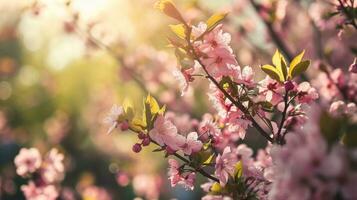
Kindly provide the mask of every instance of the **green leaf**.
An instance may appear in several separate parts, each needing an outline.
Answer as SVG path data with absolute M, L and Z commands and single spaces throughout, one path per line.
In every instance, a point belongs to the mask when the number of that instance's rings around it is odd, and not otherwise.
M 203 150 L 207 150 L 210 146 L 212 142 L 211 138 L 209 141 L 203 144 Z
M 210 187 L 211 192 L 216 193 L 220 193 L 222 190 L 223 189 L 219 183 L 216 182 L 212 184 L 211 189 Z
M 234 173 L 234 178 L 236 179 L 240 179 L 238 178 L 242 177 L 243 171 L 243 165 L 241 161 L 240 161 L 236 163 Z
M 220 12 L 222 13 L 216 13 L 211 16 L 206 22 L 207 26 L 207 32 L 211 31 L 212 30 L 226 17 L 228 13 L 224 12 Z
M 281 64 L 279 69 L 278 67 L 278 69 L 283 76 L 285 82 L 287 78 L 287 67 L 285 62 L 281 56 Z
M 214 154 L 213 154 L 209 155 L 209 156 L 205 161 L 204 160 L 202 164 L 207 165 L 211 163 L 212 163 L 213 157 L 214 159 Z
M 283 76 L 274 66 L 270 65 L 264 65 L 260 68 L 273 79 L 277 81 L 282 82 L 284 81 L 284 77 Z
M 159 105 L 155 98 L 154 98 L 149 93 L 144 102 L 144 123 L 147 124 L 147 129 L 150 130 L 151 130 L 153 121 L 156 117 L 159 114 L 163 114 L 163 111 L 164 113 L 166 107 L 164 106 L 160 109 Z
M 281 62 L 280 61 L 281 55 L 278 49 L 277 49 L 274 54 L 272 58 L 272 62 L 274 66 L 279 67 Z
M 310 61 L 308 60 L 304 60 L 306 61 L 303 61 L 292 67 L 290 67 L 289 72 L 289 78 L 293 78 L 299 75 L 305 71 L 306 71 L 310 64 Z
M 183 23 L 185 23 L 185 21 L 180 13 L 177 9 L 175 5 L 172 1 L 173 0 L 160 0 L 156 2 L 154 7 L 162 12 L 168 16 L 169 16 Z
M 154 97 L 152 97 L 149 93 L 146 99 L 145 104 L 147 104 L 149 109 L 151 110 L 149 111 L 153 114 L 157 114 L 159 112 L 160 108 L 158 103 Z
M 182 39 L 185 39 L 186 37 L 186 30 L 185 25 L 181 23 L 182 24 L 173 25 L 169 25 L 169 26 L 173 33 L 175 33 L 175 35 Z
M 280 50 L 276 50 L 272 58 L 272 62 L 273 64 L 279 72 L 280 75 L 279 80 L 282 82 L 286 80 L 287 74 L 287 65 L 284 56 L 278 51 Z
M 133 120 L 129 122 L 130 128 L 136 131 L 142 131 L 146 128 L 147 124 L 146 126 L 146 121 L 143 120 L 143 118 L 134 118 Z
M 301 62 L 305 52 L 305 50 L 304 50 L 292 60 L 290 64 L 290 68 L 294 68 L 295 66 Z

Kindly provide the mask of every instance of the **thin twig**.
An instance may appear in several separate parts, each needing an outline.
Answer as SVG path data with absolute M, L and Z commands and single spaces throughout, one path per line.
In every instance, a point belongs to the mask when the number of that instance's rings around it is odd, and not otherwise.
M 291 60 L 293 59 L 293 55 L 286 45 L 285 44 L 280 38 L 273 28 L 273 24 L 270 22 L 262 18 L 261 19 L 264 23 L 268 31 L 271 38 L 276 45 L 285 55 L 289 60 Z M 252 6 L 259 16 L 260 8 L 258 4 L 253 0 L 250 0 L 250 2 Z
M 284 138 L 281 134 L 281 132 L 283 128 L 286 118 L 287 111 L 289 106 L 288 95 L 288 91 L 286 91 L 284 98 L 284 110 L 283 110 L 281 122 L 279 127 L 276 139 L 278 144 L 282 144 L 284 139 Z
M 198 172 L 202 175 L 216 182 L 219 182 L 219 179 L 215 177 L 214 177 L 208 173 L 203 169 L 202 168 L 198 168 L 198 169 L 194 167 L 190 161 L 190 160 L 187 159 L 176 152 L 172 154 L 174 156 L 179 159 L 192 168 L 197 172 Z M 152 142 L 158 146 L 163 147 L 155 141 L 148 135 L 149 138 L 151 142 Z M 137 132 L 135 131 L 131 129 L 132 131 Z

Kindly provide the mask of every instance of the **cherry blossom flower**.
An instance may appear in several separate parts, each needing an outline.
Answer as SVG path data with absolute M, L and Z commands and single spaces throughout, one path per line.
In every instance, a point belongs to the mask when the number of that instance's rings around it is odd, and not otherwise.
M 193 81 L 194 80 L 193 76 L 192 76 L 194 72 L 195 72 L 197 67 L 196 68 L 197 63 L 195 62 L 194 66 L 192 68 L 184 69 L 180 70 L 182 71 L 177 70 L 177 69 L 172 72 L 172 73 L 175 78 L 179 83 L 179 85 L 181 89 L 181 96 L 185 96 L 184 95 L 187 91 L 189 87 L 189 83 Z
M 193 190 L 194 188 L 195 178 L 196 180 L 196 174 L 193 172 L 192 172 L 188 174 L 183 178 L 182 179 L 179 183 L 179 184 L 184 186 L 187 189 Z
M 307 82 L 303 82 L 302 84 L 301 82 L 297 88 L 298 94 L 298 102 L 303 103 L 310 103 L 318 98 L 319 96 L 315 88 L 311 87 L 309 83 Z
M 55 186 L 51 185 L 39 186 L 41 187 L 36 186 L 34 182 L 30 181 L 28 185 L 25 185 L 21 186 L 21 190 L 22 190 L 27 200 L 53 200 L 57 199 L 58 195 L 59 195 L 57 190 Z
M 266 76 L 265 79 L 264 79 L 258 83 L 259 87 L 259 93 L 261 100 L 270 102 L 271 104 L 275 105 L 282 101 L 282 95 L 285 90 L 284 86 L 281 84 L 272 79 L 268 76 Z
M 255 85 L 253 77 L 254 73 L 251 67 L 247 66 L 246 66 L 242 68 L 238 65 L 239 66 L 228 64 L 228 66 L 227 67 L 232 70 L 232 74 L 231 72 L 234 81 L 239 84 L 243 84 L 249 87 L 251 87 Z
M 229 175 L 233 173 L 235 169 L 235 165 L 237 161 L 236 155 L 232 152 L 230 147 L 226 147 L 223 152 L 223 153 L 218 155 L 216 158 L 215 171 L 216 169 L 215 174 L 219 180 L 221 185 L 221 186 L 225 186 L 228 181 Z
M 45 166 L 42 171 L 42 175 L 44 179 L 47 183 L 52 183 L 57 180 L 61 180 L 63 178 L 64 170 L 63 160 L 64 158 L 63 154 L 60 154 L 57 149 L 51 149 L 50 151 L 44 160 Z
M 179 170 L 179 163 L 174 159 L 169 159 L 168 161 L 169 165 L 169 169 L 168 173 L 169 179 L 171 183 L 172 188 L 173 187 L 181 181 L 181 178 Z
M 161 116 L 158 116 L 154 123 L 154 127 L 153 128 L 149 133 L 150 137 L 161 146 L 167 145 L 168 146 L 173 150 L 179 150 L 181 146 L 185 145 L 185 137 L 182 136 L 177 133 L 177 129 L 172 122 L 164 117 L 165 116 L 159 115 Z
M 238 110 L 236 111 L 230 111 L 228 115 L 227 120 L 228 129 L 231 133 L 236 134 L 237 134 L 239 138 L 244 139 L 245 137 L 246 131 L 251 124 L 251 121 L 248 120 L 243 118 L 244 115 L 242 111 Z
M 203 22 L 199 22 L 197 26 L 192 26 L 192 36 L 195 38 L 197 38 L 203 34 L 207 29 L 207 24 Z
M 190 189 L 193 190 L 195 181 L 195 173 L 192 172 L 185 175 L 180 173 L 179 167 L 179 163 L 175 160 L 173 159 L 169 159 L 168 164 L 169 162 L 169 169 L 168 173 L 170 182 L 171 182 L 171 186 L 174 187 L 177 185 L 181 185 L 185 187 L 186 189 Z
M 215 122 L 213 122 L 213 118 L 212 115 L 208 114 L 207 114 L 203 116 L 203 120 L 200 123 L 198 127 L 198 131 L 201 139 L 206 140 L 207 140 L 209 135 L 213 136 L 217 136 L 220 134 L 220 130 Z
M 119 124 L 118 120 L 120 116 L 124 114 L 124 110 L 123 107 L 117 105 L 113 105 L 110 111 L 106 117 L 104 118 L 103 122 L 109 126 L 109 128 L 107 132 L 108 134 L 112 132 Z
M 210 51 L 206 54 L 206 56 L 202 61 L 210 75 L 216 78 L 220 78 L 223 76 L 227 76 L 231 75 L 231 71 L 228 66 L 228 64 L 230 64 L 234 65 L 237 63 L 234 56 L 230 51 L 225 48 L 215 48 L 214 50 Z
M 210 52 L 215 49 L 223 48 L 228 50 L 231 54 L 232 52 L 232 50 L 229 44 L 231 40 L 231 35 L 228 33 L 223 32 L 222 28 L 223 26 L 222 25 L 218 25 L 214 30 L 204 35 L 202 44 L 200 44 L 199 49 L 202 51 L 200 52 L 206 53 Z M 201 29 L 202 31 L 204 27 L 201 24 Z
M 19 153 L 15 158 L 15 161 L 14 161 L 17 168 L 16 173 L 21 176 L 26 176 L 27 174 L 35 172 L 38 168 L 39 169 L 42 163 L 42 159 L 40 154 L 38 150 L 35 148 L 25 149 L 27 148 L 22 148 Z
M 199 151 L 200 151 L 203 145 L 202 143 L 198 138 L 197 132 L 192 132 L 188 134 L 184 145 L 180 147 L 183 152 L 187 155 L 192 155 L 190 154 L 195 153 Z
M 340 117 L 342 115 L 346 114 L 348 115 L 355 114 L 356 110 L 357 112 L 357 107 L 355 103 L 348 103 L 346 106 L 346 103 L 340 100 L 331 103 L 329 110 L 330 114 L 336 117 Z

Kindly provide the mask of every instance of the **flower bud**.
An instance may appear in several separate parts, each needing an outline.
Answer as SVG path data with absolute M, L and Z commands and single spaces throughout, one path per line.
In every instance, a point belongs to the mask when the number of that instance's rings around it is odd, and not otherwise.
M 176 151 L 172 149 L 168 146 L 167 145 L 166 150 L 167 154 L 170 155 L 174 154 Z
M 141 144 L 137 143 L 133 145 L 132 149 L 135 153 L 139 153 L 142 149 Z
M 357 58 L 355 58 L 353 63 L 351 64 L 349 68 L 349 72 L 353 73 L 357 73 Z
M 142 145 L 144 146 L 148 146 L 150 143 L 150 138 L 147 137 L 142 140 Z
M 129 123 L 126 121 L 125 121 L 121 123 L 120 126 L 121 131 L 125 131 L 129 129 Z
M 146 138 L 147 137 L 146 134 L 142 133 L 144 132 L 139 132 L 141 133 L 138 133 L 138 138 L 142 140 Z
M 293 90 L 294 89 L 294 85 L 292 81 L 286 81 L 284 84 L 285 90 L 288 91 Z

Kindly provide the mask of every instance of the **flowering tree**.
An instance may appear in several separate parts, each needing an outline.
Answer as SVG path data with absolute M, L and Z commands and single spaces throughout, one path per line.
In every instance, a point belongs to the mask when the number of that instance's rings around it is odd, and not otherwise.
M 129 129 L 137 134 L 140 141 L 133 145 L 133 151 L 139 153 L 142 148 L 152 143 L 159 147 L 154 152 L 164 152 L 165 157 L 169 157 L 169 177 L 172 186 L 181 185 L 192 191 L 197 173 L 205 177 L 210 181 L 201 186 L 207 194 L 203 199 L 356 199 L 356 192 L 352 189 L 356 181 L 357 174 L 353 166 L 356 161 L 351 147 L 355 131 L 353 117 L 356 111 L 355 98 L 355 63 L 351 65 L 349 74 L 345 76 L 341 70 L 330 72 L 324 68 L 319 90 L 326 90 L 322 94 L 330 99 L 328 105 L 336 98 L 342 99 L 332 103 L 329 113 L 315 105 L 309 106 L 319 98 L 318 90 L 313 88 L 308 81 L 298 83 L 299 76 L 310 66 L 310 61 L 303 59 L 304 51 L 289 60 L 278 49 L 272 57 L 272 64 L 265 64 L 260 67 L 267 75 L 263 80 L 257 81 L 250 66 L 240 67 L 230 46 L 231 36 L 223 31 L 222 21 L 228 13 L 218 13 L 213 15 L 205 22 L 201 22 L 196 26 L 187 22 L 171 0 L 161 0 L 155 6 L 180 24 L 169 25 L 176 37 L 169 37 L 170 46 L 174 49 L 181 68 L 172 73 L 180 82 L 183 96 L 196 77 L 205 78 L 210 85 L 209 98 L 217 112 L 215 115 L 206 114 L 193 132 L 179 132 L 176 126 L 165 114 L 165 106 L 161 107 L 150 94 L 144 101 L 144 110 L 142 114 L 135 114 L 134 108 L 127 105 L 113 107 L 110 114 L 105 120 L 110 126 L 109 132 L 118 126 L 123 130 Z M 244 144 L 237 145 L 237 141 L 245 138 L 248 127 L 253 127 L 268 143 L 266 149 L 261 149 L 254 157 L 252 150 Z M 354 25 L 354 21 L 347 23 Z
M 206 182 L 200 185 L 205 194 L 202 199 L 206 200 L 253 199 L 290 200 L 301 199 L 357 199 L 357 159 L 356 155 L 357 137 L 357 62 L 356 57 L 345 72 L 342 68 L 335 68 L 327 50 L 322 50 L 320 31 L 332 26 L 338 29 L 337 38 L 341 39 L 348 30 L 356 31 L 356 3 L 352 0 L 334 0 L 330 3 L 314 1 L 309 12 L 309 22 L 313 26 L 316 36 L 312 40 L 299 42 L 299 53 L 294 55 L 274 26 L 274 22 L 283 19 L 286 11 L 295 12 L 286 9 L 287 0 L 270 1 L 238 0 L 234 8 L 241 11 L 249 4 L 258 14 L 277 49 L 274 53 L 268 51 L 272 63 L 259 63 L 260 67 L 242 66 L 233 45 L 235 35 L 228 33 L 224 23 L 227 19 L 228 12 L 218 12 L 202 22 L 195 23 L 195 16 L 182 14 L 172 0 L 159 0 L 154 6 L 175 22 L 167 27 L 172 32 L 167 40 L 177 59 L 177 69 L 168 67 L 176 64 L 166 53 L 145 47 L 138 48 L 134 54 L 126 55 L 91 34 L 95 23 L 82 21 L 80 14 L 70 11 L 63 25 L 65 34 L 78 34 L 85 43 L 88 50 L 103 49 L 121 66 L 121 77 L 124 81 L 133 80 L 143 92 L 148 93 L 141 107 L 126 102 L 121 105 L 113 105 L 103 122 L 108 125 L 107 134 L 119 129 L 135 135 L 136 143 L 132 144 L 132 151 L 136 153 L 154 146 L 154 151 L 166 158 L 168 165 L 168 179 L 172 187 L 179 185 L 188 190 L 197 190 L 196 177 L 202 176 Z M 22 148 L 14 160 L 17 175 L 27 180 L 20 188 L 27 200 L 50 199 L 77 199 L 71 190 L 61 186 L 66 170 L 64 163 L 71 158 L 68 151 L 68 160 L 56 149 L 51 149 L 43 158 L 37 148 Z M 133 178 L 134 192 L 149 199 L 159 198 L 160 182 L 156 176 L 140 174 Z M 209 85 L 208 99 L 212 108 L 196 120 L 189 117 L 194 106 L 190 91 L 199 92 L 203 84 Z M 90 185 L 82 186 L 80 180 L 76 188 L 82 199 L 111 200 L 111 196 L 105 188 Z M 118 185 L 129 185 L 129 175 L 113 164 L 108 168 L 115 172 Z M 245 141 L 251 135 L 255 135 L 267 145 L 256 151 Z M 310 55 L 303 50 L 311 43 L 317 50 L 316 60 L 309 60 Z M 39 2 L 30 7 L 35 16 L 43 9 Z M 251 28 L 249 24 L 240 29 L 239 38 L 249 33 Z M 327 16 L 319 15 L 326 7 L 330 9 Z M 313 76 L 308 76 L 304 73 L 311 68 L 314 72 Z M 69 129 L 65 125 L 59 124 L 57 129 Z M 90 107 L 101 109 L 98 102 Z M 90 113 L 95 121 L 99 121 L 96 114 Z M 356 46 L 349 47 L 355 56 Z M 180 88 L 179 93 L 174 89 L 177 82 Z M 263 50 L 253 45 L 253 51 Z M 180 117 L 178 110 L 187 114 Z M 70 8 L 70 1 L 63 7 Z M 93 124 L 92 129 L 99 132 Z M 176 83 L 169 78 L 175 78 Z

